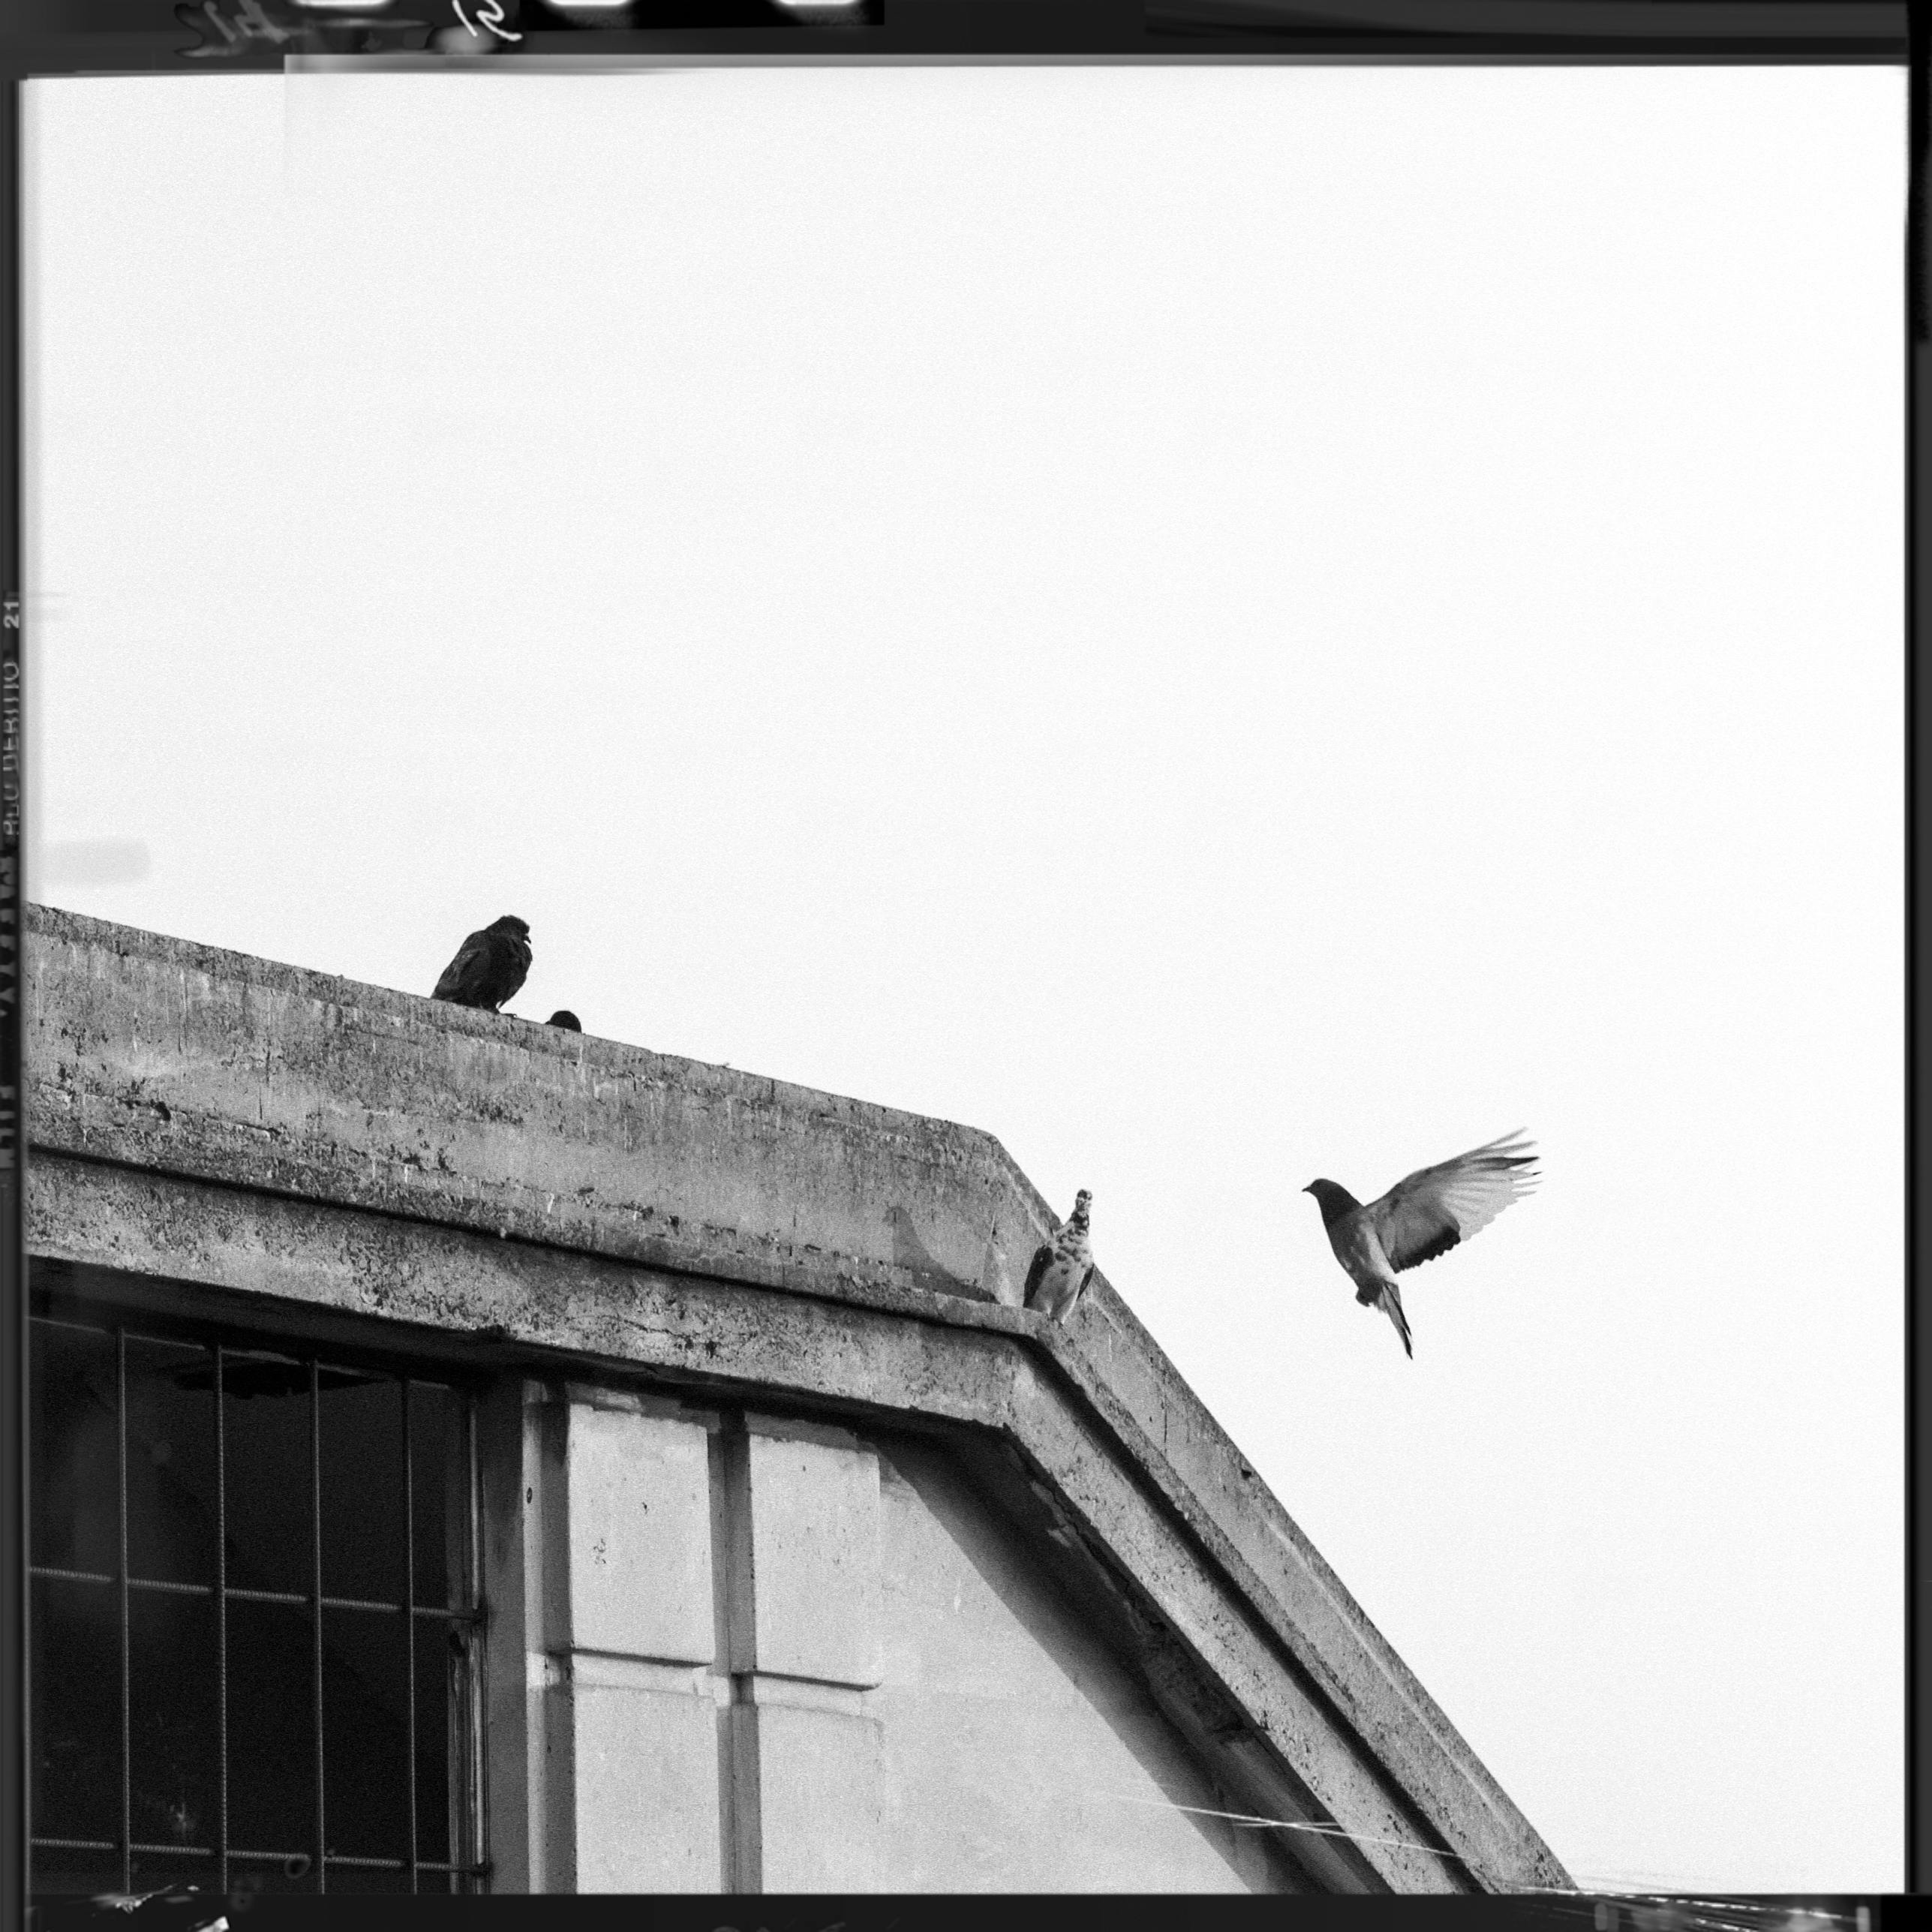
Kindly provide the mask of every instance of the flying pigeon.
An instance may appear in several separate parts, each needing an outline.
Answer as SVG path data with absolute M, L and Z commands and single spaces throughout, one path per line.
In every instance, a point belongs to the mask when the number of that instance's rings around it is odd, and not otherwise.
M 1333 1181 L 1319 1178 L 1303 1190 L 1316 1197 L 1336 1257 L 1357 1285 L 1357 1299 L 1363 1306 L 1379 1307 L 1390 1318 L 1411 1358 L 1414 1350 L 1395 1275 L 1439 1255 L 1483 1227 L 1540 1178 L 1531 1171 L 1537 1157 L 1520 1133 L 1504 1137 L 1447 1161 L 1414 1172 L 1366 1207 Z
M 582 1031 L 581 1022 L 574 1013 L 566 1009 L 559 1009 L 551 1015 L 545 1024 L 566 1030 L 579 1032 Z
M 1079 1191 L 1072 1214 L 1050 1243 L 1041 1245 L 1035 1254 L 1027 1275 L 1023 1299 L 1026 1305 L 1063 1324 L 1071 1317 L 1095 1272 L 1089 1237 L 1089 1190 Z
M 532 959 L 527 922 L 513 915 L 503 915 L 488 927 L 470 935 L 437 981 L 431 998 L 494 1012 L 523 985 Z

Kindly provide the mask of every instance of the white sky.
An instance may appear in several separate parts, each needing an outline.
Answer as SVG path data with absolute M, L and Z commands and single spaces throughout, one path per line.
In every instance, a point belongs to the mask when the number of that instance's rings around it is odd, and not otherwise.
M 1579 1878 L 1689 1887 L 1897 1888 L 1903 1882 L 1902 69 L 1195 67 L 62 80 L 29 89 L 29 464 L 34 897 L 107 918 L 425 993 L 466 932 L 507 910 L 531 921 L 536 963 L 515 1011 L 574 1007 L 592 1032 L 973 1123 L 996 1132 L 1061 1212 L 1087 1185 L 1102 1267 L 1504 1786 Z M 1405 1285 L 1417 1356 L 1352 1297 L 1302 1186 L 1321 1173 L 1369 1198 L 1411 1170 L 1522 1125 L 1545 1150 L 1543 1191 Z

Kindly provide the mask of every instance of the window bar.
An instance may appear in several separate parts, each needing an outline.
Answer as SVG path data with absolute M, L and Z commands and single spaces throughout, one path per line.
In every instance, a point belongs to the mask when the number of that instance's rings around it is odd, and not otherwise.
M 228 1663 L 226 1631 L 225 1410 L 224 1396 L 224 1350 L 217 1344 L 213 1348 L 216 1446 L 215 1583 L 215 1603 L 218 1657 L 218 1777 L 217 1849 L 219 1888 L 225 1895 L 230 1885 L 230 1841 L 227 1720 Z
M 407 1867 L 410 1892 L 415 1894 L 419 1886 L 416 1772 L 416 1725 L 413 1438 L 411 1413 L 413 1381 L 406 1376 L 401 1381 L 405 1594 L 401 1623 L 405 1654 L 406 1685 L 405 1693 L 407 1804 Z
M 452 1688 L 449 1723 L 449 1762 L 458 1776 L 452 1780 L 452 1801 L 457 1815 L 452 1820 L 450 1852 L 452 1861 L 465 1868 L 466 1876 L 445 1879 L 449 1891 L 466 1894 L 482 1890 L 477 1876 L 485 1868 L 484 1761 L 479 1734 L 484 1690 L 482 1600 L 482 1525 L 475 1402 L 467 1393 L 459 1401 L 458 1426 L 461 1457 L 463 1537 L 460 1588 L 465 1613 L 463 1621 L 452 1626 L 461 1638 L 460 1677 Z
M 225 1594 L 239 1600 L 279 1603 L 306 1606 L 313 1604 L 313 1592 L 289 1592 L 229 1586 Z M 129 1579 L 129 1589 L 212 1599 L 214 1586 L 146 1578 Z M 92 1573 L 37 1564 L 32 1567 L 32 1576 L 107 1585 L 115 1585 L 118 1579 L 111 1573 Z M 401 1606 L 394 1602 L 326 1596 L 323 1600 L 326 1607 L 398 1612 Z M 431 1606 L 418 1613 L 461 1621 L 478 1614 L 456 1609 L 443 1610 Z
M 312 1357 L 308 1363 L 311 1399 L 311 1503 L 315 1747 L 315 1866 L 318 1892 L 326 1891 L 323 1729 L 324 1705 L 321 1509 L 321 1443 L 318 1360 Z
M 132 1891 L 131 1792 L 131 1656 L 128 1507 L 126 1338 L 125 1326 L 116 1324 L 116 1384 L 117 1516 L 119 1539 L 119 1620 L 121 1723 L 121 1821 L 122 1882 L 123 1892 Z

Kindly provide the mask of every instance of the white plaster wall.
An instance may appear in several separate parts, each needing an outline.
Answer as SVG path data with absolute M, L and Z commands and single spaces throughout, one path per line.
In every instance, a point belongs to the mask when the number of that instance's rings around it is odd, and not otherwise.
M 501 1636 L 527 1644 L 535 1720 L 491 1753 L 493 1801 L 530 1818 L 536 1845 L 518 1870 L 545 1890 L 709 1891 L 735 1884 L 770 1891 L 1229 1891 L 1291 1888 L 1293 1877 L 1260 1832 L 1201 1814 L 1229 1809 L 1140 1683 L 1100 1646 L 1045 1576 L 1040 1561 L 940 1447 L 752 1415 L 722 1435 L 718 1418 L 669 1402 L 573 1387 L 563 1402 L 530 1384 L 521 1483 L 499 1485 L 527 1545 L 528 1630 Z
M 878 1885 L 891 1891 L 1236 1891 L 1287 1888 L 1292 1880 L 1257 1831 L 1174 1809 L 1227 1810 L 1140 1687 L 1097 1645 L 946 1458 L 922 1447 L 897 1444 L 880 1453 L 882 1681 L 864 1700 L 879 1726 L 882 1819 Z

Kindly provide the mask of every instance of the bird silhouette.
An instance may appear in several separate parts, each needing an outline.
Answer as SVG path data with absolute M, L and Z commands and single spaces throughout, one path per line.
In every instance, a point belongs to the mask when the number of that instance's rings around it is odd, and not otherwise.
M 1082 1188 L 1077 1194 L 1073 1212 L 1050 1242 L 1041 1245 L 1035 1254 L 1026 1278 L 1023 1299 L 1026 1306 L 1063 1324 L 1071 1318 L 1095 1272 L 1088 1231 L 1091 1191 Z
M 456 955 L 437 981 L 431 998 L 494 1012 L 524 984 L 533 957 L 527 922 L 513 915 L 505 915 L 467 937 Z
M 1414 1356 L 1411 1333 L 1395 1278 L 1399 1272 L 1432 1259 L 1475 1233 L 1531 1188 L 1537 1178 L 1531 1143 L 1518 1134 L 1509 1135 L 1453 1158 L 1410 1174 L 1376 1200 L 1365 1206 L 1331 1179 L 1318 1179 L 1303 1190 L 1315 1196 L 1336 1258 L 1356 1284 L 1358 1303 L 1381 1309 L 1393 1322 L 1408 1355 Z
M 566 1030 L 579 1032 L 582 1031 L 581 1022 L 574 1013 L 566 1009 L 559 1009 L 551 1015 L 545 1024 Z

